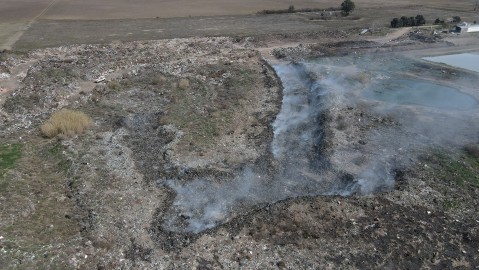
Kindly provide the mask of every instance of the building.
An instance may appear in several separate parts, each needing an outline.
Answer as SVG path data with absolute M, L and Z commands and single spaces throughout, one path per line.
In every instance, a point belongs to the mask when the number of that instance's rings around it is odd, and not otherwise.
M 471 24 L 468 28 L 467 30 L 468 34 L 470 32 L 479 32 L 479 24 Z
M 469 33 L 474 32 L 479 32 L 479 24 L 471 24 L 466 22 L 462 22 L 462 23 L 456 25 L 456 32 L 461 33 L 465 33 L 465 32 Z

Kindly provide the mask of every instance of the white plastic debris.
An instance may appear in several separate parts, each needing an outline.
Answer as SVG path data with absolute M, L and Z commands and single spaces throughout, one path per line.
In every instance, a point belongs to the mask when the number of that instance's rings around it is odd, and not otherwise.
M 101 76 L 99 77 L 93 82 L 98 83 L 105 81 L 106 79 L 106 77 L 105 76 Z

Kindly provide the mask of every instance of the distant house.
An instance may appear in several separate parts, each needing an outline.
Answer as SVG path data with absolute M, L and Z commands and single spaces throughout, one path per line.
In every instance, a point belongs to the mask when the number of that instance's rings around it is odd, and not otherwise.
M 462 22 L 462 23 L 456 25 L 456 32 L 461 33 L 465 33 L 465 32 L 469 33 L 474 32 L 479 32 L 479 24 L 471 24 L 466 22 Z
M 472 24 L 467 30 L 467 32 L 479 32 L 479 24 Z

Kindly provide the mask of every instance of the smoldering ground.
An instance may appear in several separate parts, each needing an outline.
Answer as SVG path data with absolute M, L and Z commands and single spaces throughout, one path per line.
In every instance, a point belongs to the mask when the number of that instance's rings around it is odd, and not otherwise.
M 281 110 L 273 124 L 274 136 L 271 145 L 271 166 L 275 169 L 272 174 L 253 164 L 247 165 L 232 179 L 201 178 L 186 182 L 178 179 L 164 179 L 157 182 L 174 190 L 176 196 L 168 212 L 164 215 L 163 229 L 175 232 L 198 233 L 228 221 L 238 213 L 245 212 L 256 204 L 273 203 L 287 198 L 311 195 L 339 195 L 366 194 L 389 190 L 394 187 L 394 171 L 414 164 L 420 154 L 434 148 L 455 149 L 469 143 L 477 143 L 479 132 L 477 98 L 472 91 L 470 81 L 479 81 L 478 75 L 467 73 L 467 78 L 450 76 L 445 78 L 443 70 L 435 68 L 420 70 L 425 64 L 421 62 L 397 56 L 350 56 L 338 58 L 325 58 L 314 61 L 278 65 L 274 67 L 283 84 L 283 97 Z M 390 85 L 391 81 L 400 79 L 408 82 L 404 87 L 416 87 L 415 82 L 427 83 L 429 94 L 434 92 L 434 87 L 458 86 L 438 98 L 454 100 L 460 94 L 468 105 L 464 108 L 460 106 L 435 106 L 420 100 L 408 102 L 402 102 L 403 97 L 397 97 L 399 89 L 384 89 L 383 85 Z M 328 114 L 342 117 L 345 122 L 345 127 L 326 134 L 334 121 Z M 392 90 L 392 98 L 384 100 L 367 93 Z M 387 124 L 373 123 L 372 119 L 387 119 Z M 343 117 L 347 110 L 360 113 Z M 423 99 L 438 99 L 433 96 L 423 95 Z M 325 143 L 331 144 L 327 154 Z M 422 77 L 413 76 L 420 73 Z

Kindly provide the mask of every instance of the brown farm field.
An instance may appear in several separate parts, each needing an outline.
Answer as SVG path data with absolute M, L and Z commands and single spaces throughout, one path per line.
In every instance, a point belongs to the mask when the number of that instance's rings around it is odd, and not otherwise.
M 152 24 L 148 19 L 155 18 L 185 18 L 211 16 L 251 15 L 266 9 L 285 9 L 292 4 L 297 8 L 324 8 L 339 7 L 340 1 L 335 2 L 322 0 L 318 1 L 307 0 L 301 1 L 257 1 L 251 0 L 235 1 L 225 0 L 217 1 L 207 0 L 193 1 L 189 0 L 171 1 L 158 1 L 144 0 L 132 2 L 124 0 L 92 1 L 70 1 L 62 0 L 22 1 L 2 0 L 0 7 L 0 48 L 12 48 L 13 44 L 26 32 L 23 40 L 34 39 L 39 44 L 25 44 L 21 42 L 20 47 L 31 48 L 37 46 L 42 47 L 55 45 L 83 42 L 105 42 L 113 40 L 139 40 L 190 36 L 247 35 L 268 33 L 312 31 L 316 30 L 318 24 L 306 24 L 294 15 L 292 19 L 281 17 L 280 21 L 267 19 L 263 21 L 248 17 L 236 19 L 214 17 L 208 21 L 192 19 L 176 19 L 156 22 Z M 432 11 L 436 13 L 447 12 L 471 12 L 476 2 L 469 0 L 453 1 L 439 0 L 418 2 L 407 0 L 396 1 L 360 0 L 355 2 L 357 9 L 357 16 L 365 20 L 358 24 L 354 22 L 349 25 L 367 27 L 371 24 L 378 25 L 388 24 L 391 15 L 400 16 L 405 12 L 422 12 Z M 333 22 L 332 28 L 339 27 Z M 87 30 L 90 34 L 81 33 Z
M 43 12 L 48 7 L 39 19 L 81 19 L 85 20 L 98 19 L 152 18 L 159 17 L 163 18 L 197 16 L 232 15 L 240 15 L 251 14 L 264 9 L 284 9 L 291 5 L 297 8 L 327 8 L 340 6 L 341 1 L 335 1 L 321 0 L 317 1 L 311 0 L 288 1 L 284 0 L 242 0 L 238 1 L 224 0 L 200 0 L 196 1 L 188 0 L 162 0 L 158 1 L 146 0 L 133 1 L 123 0 L 104 0 L 98 1 L 94 0 L 76 1 L 59 0 L 23 1 L 2 0 L 2 6 L 0 10 L 0 21 L 16 20 L 22 18 L 30 19 Z M 413 6 L 426 7 L 463 11 L 470 10 L 474 7 L 475 1 L 467 0 L 458 1 L 436 0 L 423 1 L 419 2 L 411 0 L 386 1 L 378 0 L 359 0 L 354 1 L 359 8 L 393 8 L 401 9 Z

